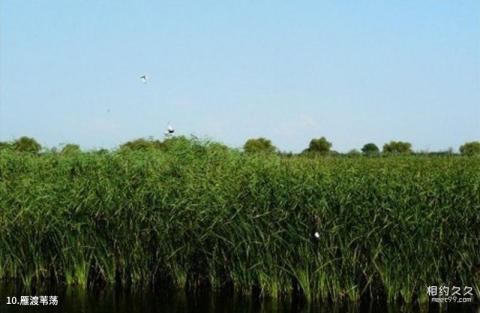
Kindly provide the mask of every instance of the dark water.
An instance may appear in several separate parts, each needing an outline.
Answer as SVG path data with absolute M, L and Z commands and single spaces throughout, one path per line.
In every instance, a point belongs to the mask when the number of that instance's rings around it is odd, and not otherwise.
M 122 290 L 108 289 L 89 291 L 73 288 L 51 288 L 40 291 L 26 290 L 12 286 L 0 285 L 0 313 L 27 312 L 57 312 L 80 313 L 92 312 L 97 313 L 110 313 L 114 312 L 127 313 L 161 312 L 182 313 L 302 313 L 352 312 L 365 313 L 382 313 L 425 312 L 465 312 L 480 313 L 480 306 L 476 304 L 451 304 L 440 307 L 436 304 L 420 308 L 415 306 L 408 307 L 397 304 L 389 305 L 382 303 L 344 303 L 340 304 L 326 303 L 309 304 L 299 300 L 295 301 L 290 300 L 276 301 L 266 299 L 262 300 L 251 297 L 227 294 L 209 293 L 193 294 L 182 291 L 168 292 L 135 292 Z M 48 296 L 43 298 L 45 304 L 36 306 L 30 304 L 30 297 L 27 306 L 18 304 L 22 296 Z M 58 296 L 58 305 L 51 305 L 49 296 Z M 17 304 L 6 304 L 10 296 L 10 302 L 14 302 L 13 297 L 17 298 Z

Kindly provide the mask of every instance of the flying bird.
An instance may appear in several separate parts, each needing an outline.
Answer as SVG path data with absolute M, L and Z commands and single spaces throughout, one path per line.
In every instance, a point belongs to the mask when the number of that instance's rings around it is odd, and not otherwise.
M 141 81 L 145 84 L 146 82 L 147 84 L 148 76 L 147 75 L 144 75 L 140 76 Z

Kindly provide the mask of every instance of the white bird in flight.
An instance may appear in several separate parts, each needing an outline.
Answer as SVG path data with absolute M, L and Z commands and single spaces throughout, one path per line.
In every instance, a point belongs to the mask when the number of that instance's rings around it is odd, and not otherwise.
M 146 82 L 147 84 L 148 76 L 147 75 L 144 75 L 140 76 L 141 81 L 145 84 Z

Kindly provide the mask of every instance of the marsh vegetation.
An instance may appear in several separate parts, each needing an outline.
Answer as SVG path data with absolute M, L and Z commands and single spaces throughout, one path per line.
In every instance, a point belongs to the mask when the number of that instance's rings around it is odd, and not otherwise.
M 276 154 L 246 153 L 217 144 L 190 140 L 174 140 L 160 149 L 121 149 L 117 151 L 83 152 L 73 149 L 67 153 L 21 153 L 7 149 L 0 151 L 0 278 L 6 281 L 20 281 L 27 286 L 49 282 L 85 287 L 95 285 L 145 286 L 196 289 L 231 289 L 240 293 L 279 297 L 295 294 L 310 299 L 357 300 L 363 298 L 427 302 L 426 286 L 444 284 L 473 287 L 478 297 L 480 289 L 480 157 L 403 156 L 350 158 L 330 156 L 316 157 L 295 156 L 286 158 Z

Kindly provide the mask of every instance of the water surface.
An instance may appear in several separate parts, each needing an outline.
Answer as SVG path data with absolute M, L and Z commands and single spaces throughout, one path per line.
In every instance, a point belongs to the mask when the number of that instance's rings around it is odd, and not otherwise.
M 278 301 L 270 299 L 261 300 L 254 297 L 208 292 L 197 294 L 180 291 L 171 292 L 163 291 L 154 292 L 150 291 L 146 292 L 121 290 L 112 288 L 99 290 L 85 290 L 71 287 L 67 288 L 47 288 L 40 290 L 27 290 L 10 285 L 0 285 L 1 304 L 0 302 L 0 313 L 27 312 L 109 313 L 117 312 L 122 313 L 137 313 L 158 312 L 181 313 L 314 313 L 338 312 L 367 313 L 439 312 L 462 312 L 480 313 L 480 306 L 476 304 L 457 304 L 440 307 L 436 304 L 425 307 L 412 306 L 408 307 L 397 304 L 375 303 L 318 303 L 310 304 L 300 300 L 284 300 Z M 19 302 L 22 296 L 53 296 L 58 296 L 58 306 L 50 305 L 27 306 L 7 304 L 7 297 L 16 297 Z

